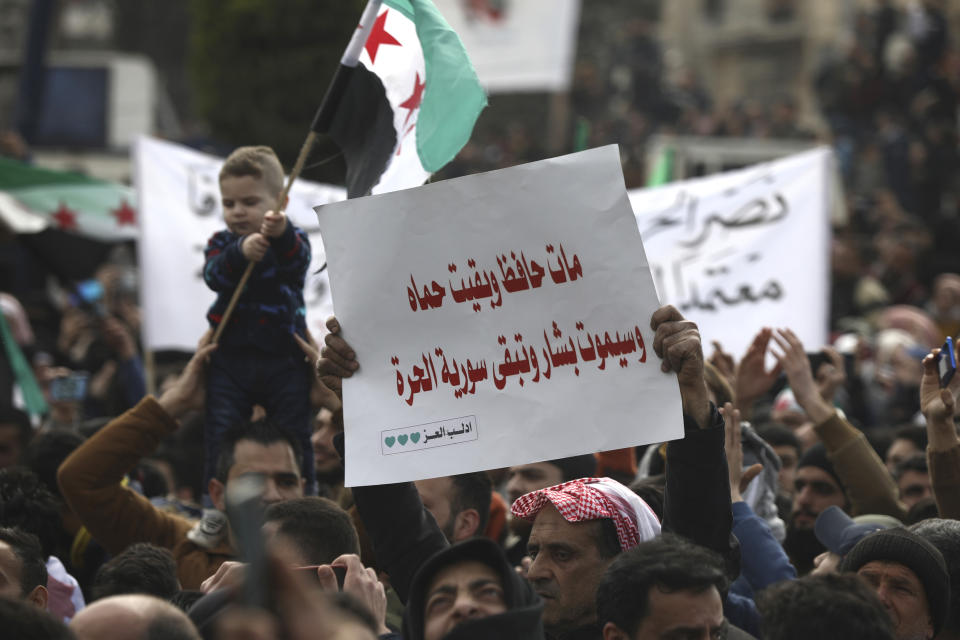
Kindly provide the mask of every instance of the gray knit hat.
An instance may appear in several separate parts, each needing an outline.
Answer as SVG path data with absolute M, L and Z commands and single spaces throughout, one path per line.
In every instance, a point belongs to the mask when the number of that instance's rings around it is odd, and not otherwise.
M 921 537 L 903 528 L 894 528 L 876 532 L 861 539 L 847 554 L 841 562 L 840 570 L 846 572 L 855 572 L 868 563 L 875 560 L 900 563 L 913 571 L 917 576 L 925 589 L 935 634 L 939 633 L 946 619 L 950 594 L 950 579 L 943 556 L 937 548 Z

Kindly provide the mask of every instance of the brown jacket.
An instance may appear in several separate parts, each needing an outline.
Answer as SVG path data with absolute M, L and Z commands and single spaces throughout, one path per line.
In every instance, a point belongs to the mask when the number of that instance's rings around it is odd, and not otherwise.
M 202 581 L 213 574 L 221 563 L 237 555 L 227 542 L 213 549 L 205 549 L 188 540 L 187 535 L 194 522 L 154 507 L 146 498 L 121 484 L 125 475 L 143 458 L 153 453 L 164 438 L 170 435 L 178 428 L 178 423 L 149 395 L 127 412 L 113 420 L 69 456 L 58 470 L 58 481 L 64 498 L 94 538 L 111 554 L 119 553 L 132 543 L 145 542 L 169 549 L 177 564 L 179 579 L 183 589 L 198 589 Z
M 947 519 L 960 519 L 960 445 L 956 445 L 946 451 L 933 451 L 928 448 L 927 455 L 931 482 L 940 517 Z
M 908 510 L 899 500 L 897 487 L 887 469 L 862 432 L 835 413 L 832 417 L 822 423 L 815 425 L 815 430 L 825 445 L 828 456 L 844 486 L 851 503 L 851 515 L 872 514 L 885 514 L 903 521 Z

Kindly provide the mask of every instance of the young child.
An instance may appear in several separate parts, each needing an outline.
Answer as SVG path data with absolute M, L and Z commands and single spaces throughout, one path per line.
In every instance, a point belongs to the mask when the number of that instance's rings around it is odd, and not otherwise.
M 221 337 L 208 367 L 205 431 L 205 485 L 215 474 L 221 436 L 230 427 L 249 420 L 254 403 L 264 406 L 267 418 L 289 433 L 300 444 L 305 489 L 310 492 L 314 483 L 314 464 L 310 439 L 310 370 L 293 336 L 306 334 L 303 288 L 312 253 L 307 235 L 287 219 L 282 210 L 287 203 L 279 202 L 284 178 L 282 166 L 273 150 L 263 145 L 237 148 L 224 162 L 219 178 L 226 230 L 215 233 L 209 240 L 205 253 L 204 280 L 218 294 L 206 317 L 215 331 L 249 262 L 257 263 Z

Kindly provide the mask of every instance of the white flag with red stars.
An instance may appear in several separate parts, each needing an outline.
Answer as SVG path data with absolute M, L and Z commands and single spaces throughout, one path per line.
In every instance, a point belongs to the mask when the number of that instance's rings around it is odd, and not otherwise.
M 430 0 L 370 0 L 357 30 L 341 61 L 343 68 L 351 68 L 350 80 L 341 97 L 327 132 L 342 149 L 347 161 L 347 188 L 350 198 L 419 186 L 454 157 L 468 140 L 476 120 L 487 101 L 460 40 Z
M 137 236 L 137 223 L 136 198 L 133 189 L 124 185 L 94 179 L 78 174 L 40 168 L 6 158 L 0 158 L 0 220 L 17 233 L 35 233 L 51 228 L 73 233 L 102 241 L 134 240 Z

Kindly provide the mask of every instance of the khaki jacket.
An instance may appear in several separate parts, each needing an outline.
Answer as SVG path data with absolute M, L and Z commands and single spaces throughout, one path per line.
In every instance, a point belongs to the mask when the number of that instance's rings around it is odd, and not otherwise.
M 187 534 L 195 522 L 154 507 L 146 498 L 121 484 L 125 475 L 141 460 L 154 452 L 162 440 L 176 431 L 178 423 L 149 395 L 127 412 L 113 420 L 69 456 L 58 470 L 58 481 L 64 498 L 94 538 L 111 554 L 117 554 L 130 545 L 139 542 L 151 543 L 171 550 L 177 565 L 179 579 L 183 589 L 198 589 L 202 581 L 213 574 L 222 563 L 237 555 L 227 542 L 213 549 L 202 548 L 187 539 Z

